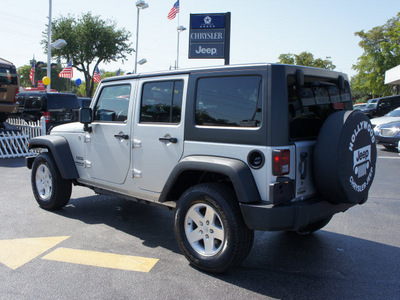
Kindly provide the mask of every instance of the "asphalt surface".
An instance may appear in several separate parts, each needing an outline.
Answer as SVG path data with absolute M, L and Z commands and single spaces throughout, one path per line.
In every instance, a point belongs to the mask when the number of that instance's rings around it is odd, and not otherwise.
M 173 212 L 160 208 L 109 197 L 96 195 L 90 190 L 80 187 L 74 187 L 71 202 L 64 208 L 56 212 L 49 212 L 39 208 L 33 197 L 30 185 L 30 171 L 25 167 L 24 159 L 0 159 L 0 251 L 4 249 L 5 240 L 45 237 L 68 237 L 60 243 L 13 270 L 0 260 L 0 299 L 400 299 L 400 157 L 398 153 L 387 151 L 379 147 L 378 154 L 377 172 L 367 203 L 335 216 L 327 226 L 314 234 L 305 236 L 280 232 L 256 232 L 254 245 L 248 257 L 240 267 L 230 273 L 222 275 L 210 275 L 192 267 L 178 249 L 173 232 Z M 62 248 L 93 251 L 160 259 L 149 272 L 139 272 L 42 259 L 57 248 Z

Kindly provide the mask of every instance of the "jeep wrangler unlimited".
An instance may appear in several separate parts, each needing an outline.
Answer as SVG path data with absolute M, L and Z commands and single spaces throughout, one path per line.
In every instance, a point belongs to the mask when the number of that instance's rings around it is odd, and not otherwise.
M 258 64 L 169 71 L 149 74 L 132 74 L 103 80 L 97 90 L 90 107 L 80 109 L 80 122 L 56 126 L 49 135 L 31 139 L 29 146 L 39 155 L 27 158 L 27 166 L 33 170 L 31 178 L 33 193 L 40 207 L 49 210 L 58 209 L 66 205 L 70 199 L 72 184 L 89 187 L 97 193 L 148 203 L 156 203 L 175 210 L 174 231 L 178 245 L 186 257 L 195 266 L 208 272 L 224 272 L 240 264 L 247 256 L 252 247 L 254 230 L 312 232 L 322 228 L 329 222 L 333 215 L 365 202 L 375 174 L 376 150 L 374 134 L 368 118 L 361 112 L 353 111 L 348 79 L 345 74 L 313 68 L 272 64 Z

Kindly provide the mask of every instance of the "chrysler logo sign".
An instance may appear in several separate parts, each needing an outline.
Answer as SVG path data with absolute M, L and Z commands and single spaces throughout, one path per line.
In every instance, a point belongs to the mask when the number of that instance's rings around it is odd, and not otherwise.
M 189 57 L 190 58 L 224 58 L 229 64 L 230 24 L 230 13 L 226 13 L 222 14 L 190 14 Z

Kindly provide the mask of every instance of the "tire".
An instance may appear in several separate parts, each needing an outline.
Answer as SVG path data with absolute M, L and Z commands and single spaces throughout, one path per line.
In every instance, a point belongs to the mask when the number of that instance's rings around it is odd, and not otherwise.
M 303 235 L 308 234 L 310 234 L 321 229 L 327 225 L 330 221 L 332 219 L 332 215 L 328 217 L 310 224 L 296 231 L 296 233 Z
M 55 210 L 64 207 L 69 201 L 72 190 L 72 185 L 71 180 L 67 180 L 62 178 L 51 154 L 49 153 L 42 153 L 35 158 L 32 168 L 31 183 L 34 196 L 40 207 L 47 210 Z
M 236 197 L 230 189 L 224 185 L 216 183 L 207 183 L 194 186 L 187 190 L 181 197 L 178 202 L 175 217 L 174 232 L 179 247 L 191 264 L 200 269 L 209 272 L 216 273 L 220 273 L 228 271 L 237 266 L 246 258 L 252 247 L 254 236 L 254 231 L 249 229 L 244 222 Z
M 8 115 L 5 113 L 0 113 L 0 124 L 6 122 L 7 118 L 8 120 Z
M 396 150 L 396 146 L 394 145 L 383 145 L 384 148 L 390 150 Z
M 333 204 L 342 203 L 356 204 L 363 203 L 367 200 L 369 190 L 372 184 L 375 174 L 375 170 L 377 156 L 377 152 L 374 133 L 369 119 L 361 111 L 339 111 L 329 116 L 321 128 L 314 150 L 314 175 L 316 187 L 320 194 Z

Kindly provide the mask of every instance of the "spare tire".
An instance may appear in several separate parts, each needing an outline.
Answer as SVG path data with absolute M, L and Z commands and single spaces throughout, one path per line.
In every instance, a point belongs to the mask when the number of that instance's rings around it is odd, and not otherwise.
M 329 116 L 324 123 L 319 133 L 314 152 L 314 171 L 316 188 L 326 199 L 332 203 L 350 203 L 355 204 L 365 202 L 368 197 L 368 193 L 373 181 L 375 171 L 377 152 L 374 132 L 371 124 L 367 116 L 363 113 L 359 111 L 339 111 Z

